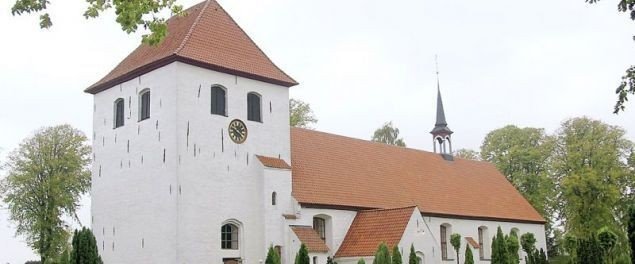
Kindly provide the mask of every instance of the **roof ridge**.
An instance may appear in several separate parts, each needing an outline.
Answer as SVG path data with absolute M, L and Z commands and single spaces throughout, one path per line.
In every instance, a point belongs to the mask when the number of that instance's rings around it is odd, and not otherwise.
M 369 212 L 369 213 L 372 212 L 391 211 L 403 210 L 408 209 L 413 209 L 417 207 L 416 205 L 412 205 L 408 206 L 394 208 L 374 209 L 363 210 L 359 211 L 360 213 Z
M 203 14 L 206 10 L 211 0 L 205 0 L 205 4 L 192 24 L 188 32 L 184 37 L 181 43 L 177 49 L 173 52 L 173 54 L 178 55 L 178 54 L 184 47 L 186 43 L 189 39 L 192 33 L 196 27 L 201 18 Z
M 259 46 L 243 28 L 237 23 L 233 17 L 233 16 L 229 15 L 230 20 L 240 29 L 243 33 L 254 45 L 264 56 L 267 60 L 283 74 L 291 80 L 297 84 L 298 84 L 298 82 L 290 76 L 273 62 L 269 57 Z M 223 12 L 227 13 L 227 11 L 221 6 L 223 5 L 218 4 L 219 8 L 222 9 Z

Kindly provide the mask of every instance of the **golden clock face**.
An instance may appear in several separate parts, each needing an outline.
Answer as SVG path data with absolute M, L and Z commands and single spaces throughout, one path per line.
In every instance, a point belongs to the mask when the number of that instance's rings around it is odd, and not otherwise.
M 232 141 L 233 141 L 238 144 L 242 143 L 246 140 L 248 132 L 246 126 L 242 121 L 238 119 L 234 119 L 229 123 L 228 130 L 229 135 Z

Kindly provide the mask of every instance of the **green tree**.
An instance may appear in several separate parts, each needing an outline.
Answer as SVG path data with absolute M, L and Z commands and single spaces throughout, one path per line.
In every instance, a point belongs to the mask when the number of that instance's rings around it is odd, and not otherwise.
M 392 264 L 402 264 L 403 262 L 401 253 L 398 246 L 396 244 L 393 248 L 392 255 Z
M 361 259 L 361 257 L 357 263 L 358 264 L 365 264 L 365 263 L 364 259 Z
M 584 117 L 571 119 L 564 121 L 558 133 L 558 140 L 555 158 L 555 171 L 559 182 L 561 206 L 560 211 L 566 232 L 579 238 L 587 238 L 605 225 L 612 230 L 621 230 L 620 223 L 624 220 L 628 203 L 628 191 L 634 188 L 632 176 L 625 162 L 632 147 L 633 143 L 625 138 L 625 131 L 619 127 L 611 126 L 596 120 Z
M 290 99 L 289 102 L 290 122 L 291 127 L 309 128 L 313 127 L 310 125 L 317 123 L 318 121 L 313 112 L 309 104 L 297 99 Z
M 494 237 L 492 243 L 491 264 L 508 264 L 508 259 L 509 259 L 507 251 L 507 246 L 505 240 L 505 236 L 500 226 L 497 228 L 497 233 Z
M 27 244 L 39 254 L 42 263 L 47 263 L 55 259 L 66 249 L 69 233 L 66 228 L 67 224 L 64 220 L 69 218 L 79 221 L 76 215 L 79 204 L 80 196 L 88 191 L 90 187 L 90 172 L 88 168 L 91 150 L 87 143 L 87 137 L 80 131 L 67 125 L 42 128 L 32 136 L 24 140 L 15 151 L 9 154 L 5 167 L 8 175 L 0 183 L 0 194 L 8 207 L 9 219 L 16 224 L 16 235 L 25 235 Z
M 270 246 L 266 257 L 265 264 L 280 264 L 281 262 L 280 256 L 278 254 L 271 244 Z
M 403 139 L 399 137 L 399 129 L 393 126 L 392 121 L 386 123 L 381 127 L 376 130 L 375 131 L 371 139 L 372 141 L 377 142 L 398 146 L 405 147 L 406 145 Z
M 519 249 L 520 249 L 519 241 L 518 237 L 516 233 L 512 231 L 509 236 L 506 236 L 506 244 L 509 262 L 511 264 L 518 264 L 520 261 Z
M 334 258 L 329 256 L 328 258 L 327 256 L 327 260 L 326 264 L 336 264 L 338 263 L 334 261 Z
M 459 250 L 460 252 L 461 242 L 461 235 L 456 233 L 452 234 L 451 233 L 450 242 L 456 253 L 457 263 L 458 264 L 460 263 Z
M 544 129 L 532 128 L 521 128 L 511 125 L 491 131 L 486 136 L 482 144 L 480 153 L 482 159 L 493 163 L 498 169 L 518 190 L 529 202 L 547 221 L 551 220 L 553 213 L 553 199 L 555 186 L 550 174 L 551 166 L 551 158 L 555 143 L 554 138 L 546 134 Z
M 373 264 L 391 264 L 391 260 L 389 251 L 388 247 L 385 243 L 381 243 L 378 247 L 374 257 Z
M 172 14 L 183 14 L 183 9 L 181 5 L 176 4 L 176 0 L 129 0 L 125 1 L 111 0 L 85 0 L 88 4 L 88 8 L 84 11 L 83 15 L 86 19 L 91 18 L 95 18 L 108 9 L 114 8 L 116 16 L 116 22 L 120 24 L 123 31 L 130 34 L 137 31 L 141 27 L 151 33 L 143 35 L 142 42 L 153 45 L 161 42 L 167 34 L 167 19 L 161 15 L 166 10 L 171 11 Z M 40 14 L 40 28 L 50 28 L 53 24 L 47 10 L 50 4 L 51 0 L 16 0 L 11 10 L 12 15 L 18 15 L 34 13 Z
M 634 263 L 635 261 L 635 205 L 634 205 L 630 207 L 629 212 L 629 217 L 627 229 L 627 233 L 628 235 L 631 252 L 631 259 Z
M 613 252 L 618 241 L 618 236 L 612 231 L 605 227 L 598 231 L 597 237 L 600 249 L 601 248 L 604 259 L 609 263 L 613 263 L 612 259 L 615 252 Z
M 577 264 L 593 264 L 604 263 L 604 261 L 601 247 L 594 233 L 593 233 L 583 238 L 578 240 L 577 259 Z
M 459 149 L 454 152 L 454 156 L 456 157 L 465 159 L 478 161 L 481 160 L 479 152 L 469 149 Z
M 464 259 L 464 264 L 474 264 L 474 259 L 472 251 L 469 245 L 466 246 L 466 247 Z
M 72 242 L 72 251 L 70 257 L 70 264 L 101 264 L 103 263 L 98 253 L 98 249 L 96 240 L 91 230 L 85 227 L 80 230 L 75 230 Z
M 419 264 L 418 259 L 418 258 L 415 251 L 414 246 L 412 243 L 411 245 L 409 257 L 409 264 Z
M 535 251 L 535 245 L 536 241 L 535 237 L 533 233 L 526 233 L 521 236 L 520 241 L 521 247 L 526 254 L 529 255 L 534 251 Z
M 310 264 L 310 259 L 306 245 L 303 242 L 300 247 L 299 251 L 296 256 L 295 263 L 296 264 Z

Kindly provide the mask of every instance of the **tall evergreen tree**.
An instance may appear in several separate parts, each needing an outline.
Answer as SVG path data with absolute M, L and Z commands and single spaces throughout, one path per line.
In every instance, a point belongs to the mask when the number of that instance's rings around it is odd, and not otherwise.
M 270 245 L 265 262 L 265 264 L 280 264 L 280 257 L 273 247 L 274 246 Z
M 409 258 L 409 264 L 419 264 L 417 258 L 417 257 L 414 246 L 415 245 L 411 244 Z
M 472 251 L 469 245 L 466 245 L 466 247 L 464 259 L 464 264 L 474 264 L 474 259 Z
M 401 253 L 398 246 L 396 244 L 393 248 L 392 255 L 392 264 L 402 264 L 403 262 Z
M 520 259 L 519 250 L 520 249 L 519 240 L 516 233 L 515 232 L 511 232 L 509 236 L 506 237 L 506 244 L 509 262 L 511 264 L 518 264 L 520 263 Z
M 80 230 L 75 230 L 74 235 L 72 241 L 72 250 L 70 260 L 70 264 L 101 264 L 103 263 L 98 253 L 98 249 L 96 240 L 91 230 L 85 227 Z
M 505 240 L 505 236 L 500 226 L 497 228 L 497 233 L 493 239 L 492 246 L 491 260 L 491 264 L 508 264 L 509 258 L 507 251 L 507 246 Z
M 296 255 L 296 259 L 295 264 L 310 264 L 310 258 L 308 253 L 308 249 L 304 243 L 302 243 L 299 250 L 298 254 Z
M 378 247 L 377 252 L 376 250 L 374 261 L 373 259 L 373 264 L 391 264 L 390 252 L 389 251 L 388 247 L 385 243 L 381 243 Z

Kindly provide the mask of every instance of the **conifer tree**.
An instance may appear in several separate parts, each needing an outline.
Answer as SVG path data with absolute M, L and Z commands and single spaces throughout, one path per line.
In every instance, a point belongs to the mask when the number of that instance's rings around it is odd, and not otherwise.
M 497 230 L 497 234 L 496 235 L 493 239 L 492 244 L 491 264 L 508 264 L 508 259 L 509 259 L 507 251 L 507 247 L 505 241 L 505 236 L 502 230 L 499 225 Z
M 365 263 L 364 259 L 359 258 L 361 259 L 356 263 L 359 264 L 365 264 Z
M 506 237 L 506 244 L 509 262 L 511 264 L 519 264 L 520 262 L 519 249 L 520 247 L 518 238 L 516 233 L 515 232 L 511 232 L 509 236 Z
M 268 250 L 267 256 L 265 262 L 265 264 L 281 264 L 280 257 L 276 251 L 274 250 L 273 246 L 270 246 Z
M 391 264 L 391 260 L 389 251 L 388 246 L 384 243 L 382 242 L 379 246 L 376 252 L 375 257 L 373 261 L 373 264 Z
M 417 258 L 415 251 L 414 246 L 412 243 L 411 245 L 409 257 L 409 264 L 419 264 Z
M 464 259 L 464 264 L 474 264 L 473 254 L 471 249 L 469 245 L 466 246 L 466 247 Z
M 308 250 L 305 244 L 303 243 L 302 243 L 299 250 L 298 254 L 296 255 L 296 259 L 295 264 L 310 264 L 310 258 L 308 254 Z
M 392 264 L 401 264 L 403 263 L 402 256 L 397 245 L 396 244 L 393 248 L 392 255 Z
M 103 263 L 100 256 L 99 257 L 98 250 L 96 240 L 91 230 L 85 227 L 80 230 L 75 230 L 74 235 L 72 241 L 72 249 L 70 259 L 70 264 L 101 264 Z

